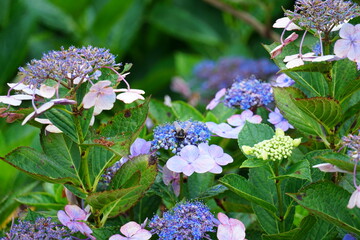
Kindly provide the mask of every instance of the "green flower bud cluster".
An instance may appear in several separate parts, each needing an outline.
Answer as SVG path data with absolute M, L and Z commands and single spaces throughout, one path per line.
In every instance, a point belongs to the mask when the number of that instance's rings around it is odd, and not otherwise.
M 268 140 L 265 140 L 261 142 L 256 144 L 252 147 L 246 146 L 242 146 L 243 152 L 248 155 L 252 155 L 264 160 L 272 160 L 274 161 L 289 157 L 292 153 L 293 148 L 298 146 L 301 142 L 301 138 L 293 139 L 289 136 L 285 136 L 284 131 L 278 128 L 273 138 Z

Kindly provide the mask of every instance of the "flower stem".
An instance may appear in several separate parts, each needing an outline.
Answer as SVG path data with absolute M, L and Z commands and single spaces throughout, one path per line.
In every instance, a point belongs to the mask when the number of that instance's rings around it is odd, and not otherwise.
M 283 207 L 284 205 L 283 200 L 283 196 L 281 190 L 281 180 L 279 179 L 275 179 L 276 188 L 278 200 L 279 217 L 280 221 L 280 231 L 283 232 L 285 231 L 285 225 Z M 274 169 L 275 177 L 278 177 L 279 175 L 279 167 L 280 163 L 279 161 L 275 161 L 274 164 Z

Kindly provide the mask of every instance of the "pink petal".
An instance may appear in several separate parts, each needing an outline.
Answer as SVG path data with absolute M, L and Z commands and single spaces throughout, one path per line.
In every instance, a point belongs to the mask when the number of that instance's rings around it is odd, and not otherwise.
M 179 156 L 173 156 L 167 161 L 166 165 L 168 169 L 174 172 L 181 173 L 185 167 L 189 165 L 189 164 L 186 160 Z
M 40 89 L 40 93 L 39 95 L 45 98 L 50 98 L 54 96 L 56 91 L 56 89 L 54 87 L 48 86 L 44 84 L 41 84 Z
M 208 151 L 210 155 L 210 156 L 215 158 L 223 156 L 224 153 L 222 148 L 219 146 L 212 144 L 214 145 L 210 145 Z
M 95 92 L 88 92 L 84 97 L 82 103 L 83 103 L 83 107 L 86 109 L 88 109 L 94 106 L 96 101 L 97 95 L 97 93 Z
M 3 104 L 8 104 L 14 106 L 19 106 L 21 104 L 21 100 L 18 100 L 14 98 L 11 96 L 7 97 L 9 96 L 0 96 L 0 102 L 5 103 Z
M 137 223 L 133 221 L 129 222 L 124 225 L 120 228 L 120 232 L 124 234 L 125 236 L 130 237 L 131 237 L 137 233 L 141 228 L 141 226 Z
M 282 44 L 273 49 L 270 53 L 271 59 L 272 59 L 281 54 L 282 53 L 282 49 L 286 46 Z
M 216 163 L 215 162 L 211 156 L 207 155 L 201 155 L 191 164 L 193 167 L 195 172 L 200 173 L 204 173 L 208 171 L 214 167 Z
M 107 80 L 102 80 L 104 81 L 100 81 L 93 85 L 90 89 L 90 91 L 93 91 L 98 92 L 102 90 L 104 88 L 111 85 L 111 81 Z
M 222 156 L 219 158 L 215 158 L 216 163 L 222 166 L 226 165 L 233 162 L 233 158 L 228 154 L 224 153 L 223 156 Z
M 236 114 L 234 115 L 233 115 L 227 119 L 227 121 L 230 125 L 235 126 L 240 126 L 244 125 L 245 121 L 244 120 L 240 114 Z
M 220 174 L 222 171 L 222 167 L 216 164 L 215 165 L 211 170 L 210 168 L 209 172 L 216 174 Z
M 282 121 L 276 124 L 275 125 L 276 128 L 280 128 L 281 129 L 285 132 L 286 131 L 290 128 L 290 124 L 286 121 Z
M 98 97 L 95 104 L 97 108 L 104 110 L 109 110 L 113 108 L 115 100 L 116 100 L 116 96 L 114 92 L 111 93 L 113 94 L 102 94 L 99 96 Z
M 182 172 L 187 176 L 189 176 L 193 174 L 195 170 L 194 171 L 194 167 L 190 164 L 189 164 L 183 168 Z
M 348 208 L 352 209 L 353 208 L 356 206 L 359 208 L 360 208 L 360 189 L 356 189 L 352 194 L 349 200 L 347 207 Z
M 286 67 L 290 69 L 291 68 L 292 68 L 304 65 L 304 61 L 301 59 L 299 58 L 288 62 L 286 65 Z
M 46 126 L 45 130 L 52 133 L 62 133 L 62 132 L 59 128 L 54 125 L 50 124 L 51 125 Z
M 122 93 L 116 96 L 118 97 L 115 97 L 119 100 L 120 100 L 127 104 L 131 103 L 139 99 L 144 100 L 145 98 L 141 95 L 137 93 L 133 92 L 124 92 L 126 93 Z
M 70 218 L 74 220 L 85 220 L 87 218 L 86 214 L 87 213 L 78 206 L 76 205 L 66 205 L 65 207 L 65 211 Z
M 355 61 L 360 61 L 360 39 L 358 43 L 353 43 L 353 44 L 347 56 L 350 60 Z
M 222 89 L 218 91 L 215 95 L 214 99 L 212 99 L 208 105 L 206 107 L 207 110 L 211 110 L 215 108 L 218 104 L 219 103 L 221 98 L 226 94 L 226 88 L 222 88 Z
M 185 160 L 190 163 L 194 161 L 198 158 L 199 154 L 199 148 L 193 145 L 188 145 L 184 147 L 183 147 L 180 152 L 180 156 Z
M 259 115 L 255 115 L 250 118 L 246 120 L 248 121 L 248 122 L 257 124 L 262 122 L 262 117 Z
M 335 55 L 341 58 L 345 58 L 349 52 L 351 47 L 351 42 L 347 40 L 343 39 L 338 39 L 340 40 L 337 40 L 334 46 L 334 51 Z
M 152 235 L 148 230 L 142 229 L 138 231 L 135 235 L 131 237 L 131 240 L 147 240 L 151 238 L 152 236 Z
M 79 231 L 83 234 L 87 236 L 91 234 L 92 232 L 91 228 L 89 226 L 88 227 L 86 223 L 82 222 L 75 222 L 75 226 L 78 230 Z
M 233 240 L 232 237 L 232 233 L 231 226 L 229 225 L 225 225 L 221 224 L 218 226 L 217 235 L 218 240 Z
M 229 224 L 229 219 L 227 215 L 221 212 L 219 212 L 217 216 L 218 220 L 223 224 L 225 225 L 229 225 L 230 223 Z
M 112 236 L 108 239 L 111 240 L 128 240 L 129 238 L 121 236 L 122 235 L 117 234 Z
M 48 102 L 47 102 L 41 106 L 36 110 L 36 114 L 39 114 L 44 112 L 49 109 L 56 104 L 52 101 Z
M 303 30 L 300 27 L 293 23 L 290 23 L 291 20 L 287 17 L 285 17 L 277 19 L 275 23 L 273 24 L 273 28 L 286 28 L 287 31 L 296 30 Z
M 339 32 L 339 36 L 344 39 L 351 39 L 352 37 L 355 33 L 355 28 L 352 24 L 346 23 L 345 22 Z
M 290 34 L 284 41 L 284 46 L 285 46 L 294 41 L 298 38 L 299 35 L 293 32 L 293 33 Z
M 71 220 L 67 214 L 62 210 L 60 210 L 59 212 L 58 210 L 57 216 L 60 222 L 65 226 L 67 226 L 69 222 L 70 224 Z
M 12 97 L 18 100 L 29 100 L 33 99 L 33 96 L 29 95 L 22 94 L 18 94 L 18 95 L 9 96 Z
M 25 125 L 31 118 L 35 116 L 35 111 L 31 113 L 23 120 L 22 125 Z

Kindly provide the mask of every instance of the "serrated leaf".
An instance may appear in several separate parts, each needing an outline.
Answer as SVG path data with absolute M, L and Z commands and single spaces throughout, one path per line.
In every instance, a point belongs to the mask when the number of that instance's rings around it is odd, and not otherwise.
M 282 179 L 291 177 L 292 178 L 304 179 L 309 181 L 311 182 L 312 181 L 311 176 L 310 164 L 309 163 L 307 160 L 303 160 L 294 164 L 283 174 L 275 178 L 276 179 Z
M 66 203 L 67 202 L 62 203 L 56 202 L 56 201 L 53 195 L 47 193 L 41 192 L 30 192 L 32 193 L 27 193 L 16 197 L 16 199 L 19 203 L 24 204 L 30 206 L 40 207 L 59 210 L 63 208 Z
M 291 197 L 299 204 L 305 208 L 316 216 L 343 229 L 348 232 L 352 232 L 360 235 L 360 225 L 359 221 L 360 213 L 360 209 L 355 208 L 353 209 L 348 209 L 347 206 L 350 197 L 350 193 L 338 186 L 330 182 L 318 182 L 303 188 L 299 193 L 287 194 Z
M 207 173 L 194 173 L 190 176 L 188 178 L 187 187 L 188 191 L 187 192 L 189 196 L 189 199 L 193 199 L 198 197 L 198 196 L 204 192 L 213 184 L 214 180 L 215 174 L 209 172 Z
M 276 103 L 277 107 L 282 111 L 285 118 L 298 130 L 306 134 L 317 136 L 322 136 L 320 137 L 325 138 L 321 128 L 320 124 L 318 123 L 298 107 L 296 106 L 295 101 L 291 93 L 287 89 L 289 88 L 280 88 L 274 87 L 273 89 Z M 293 91 L 294 89 L 290 90 Z
M 261 167 L 267 164 L 267 161 L 262 160 L 264 159 L 251 158 L 246 160 L 241 164 L 240 168 L 254 168 Z
M 339 60 L 334 63 L 331 73 L 332 83 L 331 81 L 333 93 L 332 91 L 331 96 L 334 96 L 339 102 L 343 102 L 346 98 L 352 95 L 352 94 L 360 89 L 360 71 L 358 71 L 356 63 L 347 59 Z
M 57 127 L 74 142 L 79 143 L 78 135 L 77 134 L 75 125 L 72 117 L 70 114 L 59 108 L 51 108 L 44 113 L 46 117 L 47 118 Z
M 129 151 L 131 145 L 136 139 L 139 135 L 145 123 L 147 116 L 148 112 L 148 108 L 150 99 L 147 99 L 144 103 L 132 108 L 125 109 L 125 110 L 115 114 L 114 116 L 105 126 L 100 129 L 100 134 L 96 137 L 99 139 L 93 139 L 92 143 L 97 143 L 107 147 L 116 153 L 121 156 L 127 155 Z
M 219 182 L 238 195 L 247 200 L 256 204 L 257 204 L 266 210 L 271 213 L 276 213 L 276 208 L 273 204 L 266 201 L 256 196 L 256 190 L 252 184 L 248 182 L 245 178 L 239 175 L 235 174 L 228 174 L 218 180 L 220 181 Z
M 316 158 L 328 163 L 332 164 L 342 169 L 351 173 L 353 172 L 354 168 L 354 161 L 347 155 L 340 153 L 330 152 L 332 153 L 326 153 L 316 157 Z M 357 166 L 357 171 L 360 171 L 360 166 Z
M 262 141 L 270 139 L 274 136 L 274 132 L 272 128 L 269 126 L 265 124 L 254 124 L 246 121 L 246 122 L 239 134 L 238 139 L 238 144 L 240 149 L 241 149 L 243 145 L 252 147 L 256 144 Z
M 291 230 L 290 231 L 277 234 L 263 235 L 262 236 L 262 240 L 292 240 L 294 235 L 298 233 L 299 229 L 297 228 Z
M 194 120 L 203 121 L 204 118 L 202 114 L 196 109 L 192 106 L 182 101 L 176 101 L 172 102 L 172 108 L 177 118 L 182 121 L 186 121 L 190 119 Z
M 120 234 L 120 227 L 118 226 L 106 226 L 104 227 L 99 228 L 95 228 L 93 229 L 93 233 L 92 235 L 98 240 L 108 240 L 111 236 L 116 234 Z
M 152 120 L 153 120 L 155 125 L 172 122 L 176 120 L 176 117 L 174 111 L 173 113 L 173 109 L 161 102 L 155 99 L 153 99 L 150 101 L 149 108 L 149 115 Z
M 304 112 L 323 125 L 327 127 L 327 129 L 331 129 L 341 121 L 342 115 L 342 110 L 340 104 L 335 100 L 330 98 L 322 97 L 318 97 L 314 98 L 300 99 L 295 99 L 294 103 Z
M 201 199 L 203 200 L 207 199 L 212 198 L 222 193 L 223 193 L 228 190 L 228 188 L 220 184 L 218 184 L 209 188 L 204 192 L 198 195 L 197 199 Z
M 332 224 L 315 217 L 311 215 L 307 215 L 301 222 L 297 232 L 293 237 L 292 240 L 333 240 L 336 234 L 337 236 L 338 233 L 336 227 Z

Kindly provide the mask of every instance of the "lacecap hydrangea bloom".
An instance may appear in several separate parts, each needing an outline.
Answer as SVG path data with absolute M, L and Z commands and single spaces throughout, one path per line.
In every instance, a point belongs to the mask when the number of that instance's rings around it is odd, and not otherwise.
M 174 153 L 179 153 L 184 146 L 190 145 L 194 145 L 196 146 L 201 143 L 207 143 L 211 136 L 211 133 L 207 126 L 202 122 L 191 120 L 186 121 L 177 121 L 171 124 L 170 123 L 158 126 L 153 130 L 154 134 L 153 133 L 154 138 L 151 145 L 151 149 L 154 150 L 162 149 L 169 150 Z
M 273 92 L 270 84 L 261 82 L 253 76 L 248 79 L 236 78 L 232 85 L 227 91 L 224 98 L 224 103 L 226 107 L 233 108 L 239 108 L 244 110 L 249 109 L 253 107 L 258 107 L 266 105 L 270 103 L 274 100 L 273 96 Z
M 210 211 L 208 207 L 202 203 L 197 201 L 192 202 L 179 203 L 171 210 L 164 213 L 162 218 L 156 215 L 151 220 L 149 224 L 150 230 L 152 234 L 157 234 L 159 237 L 159 239 L 166 240 L 190 240 L 210 239 L 207 232 L 215 232 L 215 228 L 217 225 L 217 220 Z
M 252 147 L 246 146 L 242 146 L 242 149 L 245 154 L 255 156 L 260 159 L 267 160 L 272 160 L 274 161 L 289 157 L 292 153 L 293 148 L 298 146 L 301 142 L 301 138 L 293 139 L 289 136 L 285 136 L 284 131 L 278 127 L 275 134 L 272 139 L 262 141 L 262 142 L 256 144 Z
M 59 227 L 57 223 L 53 222 L 51 218 L 38 218 L 33 222 L 23 220 L 19 220 L 17 224 L 12 225 L 11 230 L 7 233 L 5 237 L 1 238 L 1 240 L 40 240 L 44 239 L 53 240 L 58 240 L 60 239 L 65 240 L 69 240 L 73 239 L 71 236 L 70 231 L 64 227 Z

